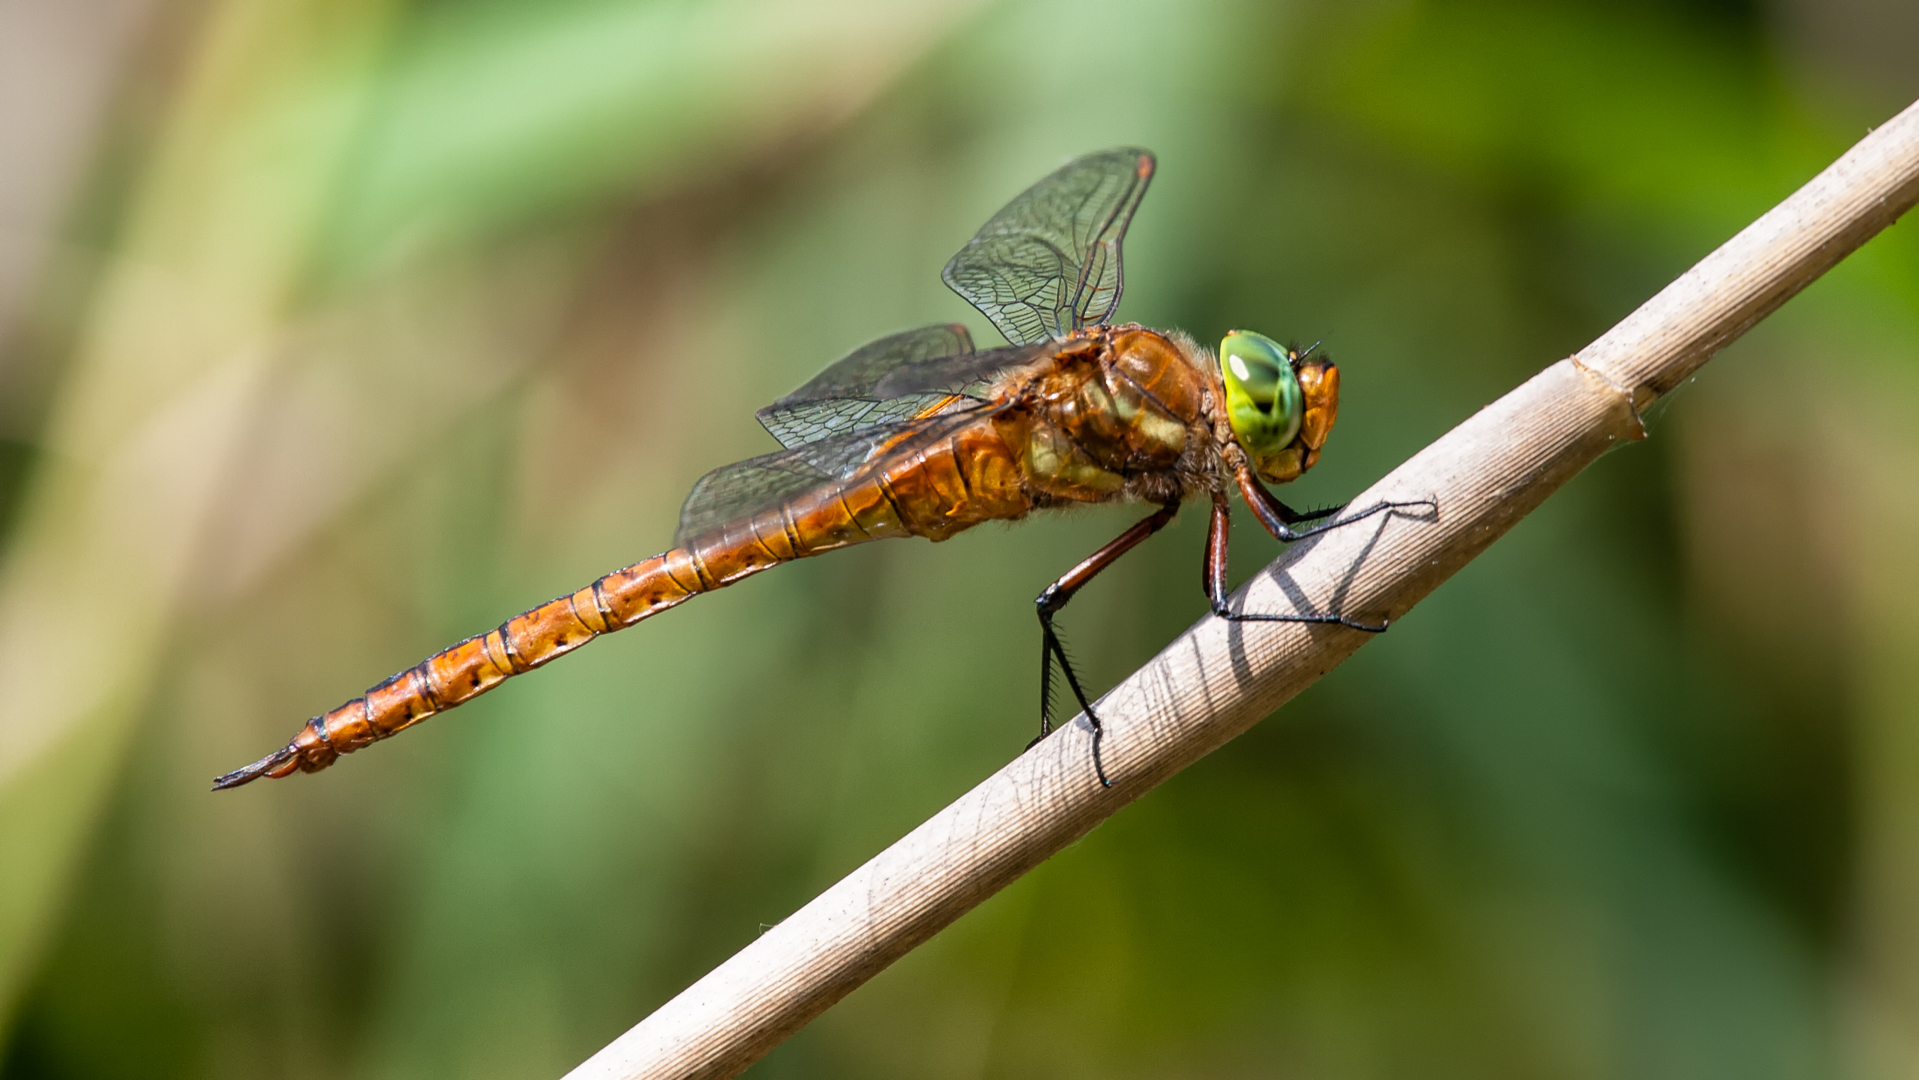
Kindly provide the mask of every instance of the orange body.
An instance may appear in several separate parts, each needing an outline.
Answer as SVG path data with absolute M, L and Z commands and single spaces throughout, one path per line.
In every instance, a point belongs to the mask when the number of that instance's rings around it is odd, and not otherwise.
M 768 511 L 703 533 L 674 548 L 512 618 L 494 630 L 458 643 L 372 688 L 362 696 L 311 720 L 282 750 L 216 781 L 216 788 L 325 768 L 337 759 L 559 657 L 597 637 L 778 564 L 868 540 L 914 536 L 940 541 L 983 521 L 1019 519 L 1035 508 L 1133 498 L 1165 504 L 1220 484 L 1221 468 L 1213 422 L 1206 416 L 1209 387 L 1204 356 L 1189 343 L 1138 327 L 1096 327 L 1073 334 L 1039 361 L 1004 374 L 985 396 L 997 406 L 930 444 L 901 435 L 898 451 L 881 450 L 855 476 L 808 491 Z

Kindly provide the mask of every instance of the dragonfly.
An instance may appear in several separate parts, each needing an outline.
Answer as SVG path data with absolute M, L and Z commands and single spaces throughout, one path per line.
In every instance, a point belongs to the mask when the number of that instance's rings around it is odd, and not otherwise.
M 783 449 L 716 469 L 698 480 L 683 505 L 673 547 L 444 649 L 305 724 L 284 747 L 213 782 L 216 790 L 320 769 L 608 634 L 780 564 L 873 540 L 907 536 L 942 541 L 983 522 L 1018 520 L 1036 512 L 1128 501 L 1155 509 L 1050 584 L 1035 600 L 1041 632 L 1040 738 L 1051 732 L 1055 664 L 1091 727 L 1093 767 L 1101 784 L 1111 785 L 1099 751 L 1105 728 L 1062 646 L 1055 620 L 1081 587 L 1169 523 L 1187 499 L 1211 502 L 1202 578 L 1211 613 L 1234 622 L 1325 623 L 1376 634 L 1388 626 L 1334 612 L 1244 612 L 1228 606 L 1230 499 L 1235 491 L 1268 533 L 1286 543 L 1429 500 L 1294 511 L 1265 486 L 1293 481 L 1317 463 L 1338 411 L 1339 371 L 1330 359 L 1244 329 L 1227 333 L 1215 353 L 1184 333 L 1110 322 L 1123 293 L 1121 242 L 1156 170 L 1154 155 L 1123 147 L 1074 159 L 1009 202 L 944 266 L 942 280 L 996 326 L 1010 344 L 979 351 L 962 324 L 937 325 L 896 333 L 859 348 L 756 415 Z

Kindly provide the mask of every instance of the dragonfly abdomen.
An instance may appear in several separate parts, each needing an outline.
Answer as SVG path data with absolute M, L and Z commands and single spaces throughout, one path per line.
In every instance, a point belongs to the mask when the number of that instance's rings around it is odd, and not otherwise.
M 911 534 L 939 542 L 984 521 L 1019 519 L 1031 510 L 1032 504 L 1018 460 L 1003 436 L 1000 423 L 989 417 L 981 418 L 887 469 L 878 481 L 901 523 Z
M 587 587 L 517 615 L 491 631 L 462 641 L 369 689 L 365 694 L 310 720 L 284 748 L 250 765 L 216 779 L 215 789 L 237 786 L 258 778 L 317 771 L 352 752 L 480 695 L 511 677 L 534 669 L 602 635 L 625 627 L 765 566 L 755 566 L 715 583 L 699 570 L 700 558 L 686 549 L 676 548 L 600 578 Z
M 775 562 L 811 556 L 870 540 L 914 536 L 939 541 L 984 521 L 1018 519 L 1033 507 L 1016 460 L 992 417 L 983 417 L 943 437 L 842 482 L 820 486 L 767 511 L 689 543 L 708 578 L 722 585 Z
M 1007 448 L 987 419 L 878 472 L 843 484 L 823 486 L 774 509 L 689 539 L 681 546 L 600 578 L 589 586 L 515 616 L 493 630 L 458 643 L 369 689 L 365 694 L 311 720 L 282 750 L 216 780 L 215 789 L 234 787 L 258 778 L 322 770 L 340 757 L 385 738 L 584 645 L 598 636 L 629 626 L 698 594 L 720 588 L 780 563 L 871 540 L 905 535 L 941 539 L 981 521 L 1022 516 L 1030 506 Z

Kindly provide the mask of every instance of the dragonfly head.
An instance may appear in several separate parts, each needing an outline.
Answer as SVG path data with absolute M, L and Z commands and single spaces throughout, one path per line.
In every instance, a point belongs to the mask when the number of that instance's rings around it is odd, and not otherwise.
M 1269 483 L 1284 483 L 1295 479 L 1314 464 L 1332 426 L 1337 407 L 1338 371 L 1330 360 L 1302 355 L 1252 331 L 1233 331 L 1222 341 L 1219 356 L 1229 422 L 1236 439 L 1252 460 L 1256 472 Z

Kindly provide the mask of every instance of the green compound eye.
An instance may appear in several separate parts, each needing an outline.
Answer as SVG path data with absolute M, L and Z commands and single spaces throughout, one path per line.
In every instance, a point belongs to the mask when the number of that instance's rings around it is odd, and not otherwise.
M 1230 426 L 1243 449 L 1256 457 L 1276 454 L 1292 442 L 1300 430 L 1304 412 L 1302 391 L 1291 363 L 1291 353 L 1271 339 L 1253 332 L 1235 331 L 1224 337 L 1219 354 Z

